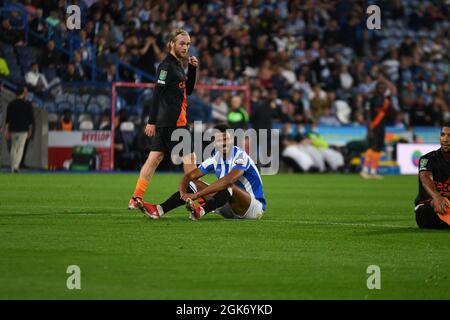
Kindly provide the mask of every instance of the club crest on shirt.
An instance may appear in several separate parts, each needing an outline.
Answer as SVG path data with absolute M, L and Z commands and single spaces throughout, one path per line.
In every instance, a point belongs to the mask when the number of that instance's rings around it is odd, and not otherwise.
M 428 163 L 428 159 L 422 159 L 420 160 L 419 169 L 426 169 L 426 167 Z
M 164 81 L 166 79 L 167 75 L 167 71 L 165 70 L 161 70 L 160 74 L 159 79 L 160 80 Z
M 245 164 L 245 160 L 241 158 L 237 159 L 233 162 L 237 165 L 243 165 Z

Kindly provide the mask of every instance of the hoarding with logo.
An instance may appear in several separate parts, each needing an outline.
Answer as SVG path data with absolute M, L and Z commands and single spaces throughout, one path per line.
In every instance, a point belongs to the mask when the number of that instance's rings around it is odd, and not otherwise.
M 397 161 L 400 167 L 400 174 L 417 174 L 418 172 L 419 160 L 421 156 L 432 151 L 436 150 L 440 148 L 440 144 L 397 144 Z

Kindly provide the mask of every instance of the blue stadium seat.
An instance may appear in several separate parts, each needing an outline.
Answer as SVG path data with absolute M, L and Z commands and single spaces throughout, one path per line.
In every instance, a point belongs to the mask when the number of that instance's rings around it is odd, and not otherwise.
M 56 113 L 58 109 L 56 104 L 54 102 L 50 101 L 46 101 L 45 103 L 44 101 L 44 106 L 43 106 L 45 110 L 49 113 Z
M 81 114 L 85 112 L 86 110 L 86 108 L 84 104 L 78 103 L 74 105 L 73 112 L 76 114 Z
M 70 103 L 66 101 L 61 101 L 63 102 L 56 103 L 57 109 L 59 113 L 60 113 L 67 109 L 71 110 L 73 113 L 73 105 Z
M 100 114 L 102 109 L 102 108 L 99 104 L 95 103 L 90 103 L 87 107 L 85 111 L 92 114 Z
M 57 77 L 57 74 L 55 69 L 53 68 L 43 68 L 42 72 L 45 76 L 48 82 L 52 81 L 53 79 Z

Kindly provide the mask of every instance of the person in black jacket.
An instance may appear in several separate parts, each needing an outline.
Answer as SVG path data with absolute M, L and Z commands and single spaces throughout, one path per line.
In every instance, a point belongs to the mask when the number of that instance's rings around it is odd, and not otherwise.
M 192 93 L 195 85 L 198 62 L 197 58 L 189 55 L 190 38 L 188 33 L 182 29 L 176 29 L 170 35 L 167 47 L 169 51 L 166 57 L 159 66 L 157 72 L 157 78 L 149 113 L 148 123 L 145 128 L 145 132 L 148 137 L 152 137 L 151 151 L 145 163 L 141 169 L 139 177 L 132 197 L 129 202 L 128 209 L 140 209 L 145 213 L 145 204 L 142 199 L 148 186 L 150 179 L 158 166 L 166 154 L 170 153 L 178 141 L 172 141 L 172 133 L 176 130 L 185 130 L 190 135 L 187 123 L 187 96 Z M 183 154 L 183 158 L 184 170 L 186 173 L 196 168 L 195 153 L 194 155 L 192 147 L 190 152 Z M 188 63 L 188 73 L 186 75 L 183 67 L 183 63 Z
M 34 121 L 32 106 L 30 102 L 26 101 L 27 93 L 28 92 L 26 87 L 19 87 L 16 91 L 16 99 L 10 102 L 7 107 L 5 133 L 6 140 L 11 140 L 11 171 L 15 173 L 19 172 L 19 167 L 23 157 L 24 149 L 27 139 L 31 138 Z

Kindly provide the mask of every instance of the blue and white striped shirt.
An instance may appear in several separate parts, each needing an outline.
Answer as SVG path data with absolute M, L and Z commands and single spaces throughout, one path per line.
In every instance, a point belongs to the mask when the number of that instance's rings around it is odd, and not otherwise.
M 266 210 L 266 204 L 261 177 L 254 162 L 245 151 L 235 146 L 234 146 L 232 151 L 228 158 L 225 161 L 221 152 L 215 151 L 214 155 L 206 160 L 199 166 L 199 170 L 206 174 L 214 171 L 218 179 L 219 179 L 230 173 L 234 169 L 243 170 L 244 173 L 234 184 L 246 191 L 263 204 L 263 210 Z

